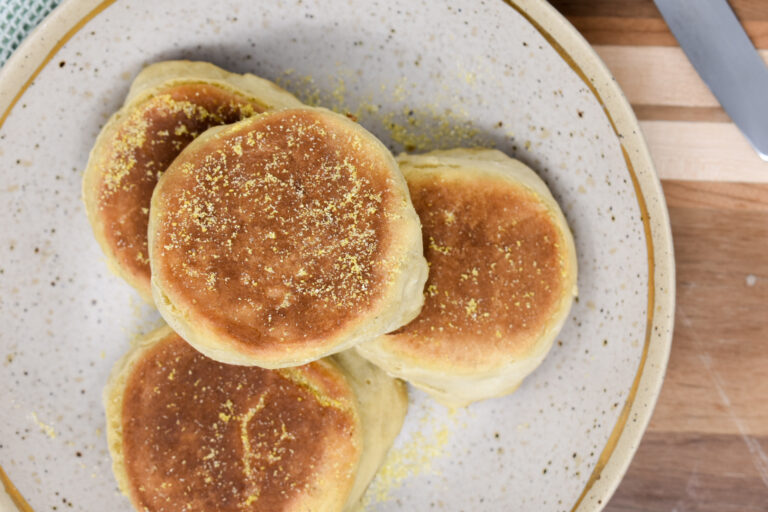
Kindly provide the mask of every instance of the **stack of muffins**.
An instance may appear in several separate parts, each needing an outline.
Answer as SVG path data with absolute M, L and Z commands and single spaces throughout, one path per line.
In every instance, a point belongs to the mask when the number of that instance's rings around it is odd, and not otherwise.
M 148 335 L 117 363 L 104 392 L 110 450 L 118 485 L 139 511 L 354 511 L 403 424 L 409 399 L 402 378 L 452 408 L 512 392 L 543 360 L 567 315 L 576 290 L 576 258 L 572 237 L 561 211 L 543 181 L 527 167 L 495 150 L 460 149 L 394 157 L 380 141 L 352 120 L 324 109 L 305 106 L 289 93 L 257 76 L 232 74 L 206 63 L 175 61 L 150 65 L 136 77 L 125 103 L 101 131 L 90 156 L 82 187 L 89 220 L 113 270 L 156 306 L 168 325 Z

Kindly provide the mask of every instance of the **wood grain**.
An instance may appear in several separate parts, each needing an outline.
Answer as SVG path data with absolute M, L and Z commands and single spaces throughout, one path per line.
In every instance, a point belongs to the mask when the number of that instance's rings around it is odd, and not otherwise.
M 676 106 L 652 105 L 632 105 L 638 120 L 652 120 L 650 121 L 668 120 L 702 122 L 719 122 L 726 123 L 731 122 L 730 118 L 721 107 L 698 107 Z
M 768 273 L 768 185 L 665 181 L 663 185 L 668 202 L 676 251 L 678 293 L 675 333 L 665 384 L 649 428 L 624 480 L 606 509 L 610 512 L 699 511 L 768 511 L 768 408 L 765 401 L 768 392 Z
M 764 183 L 768 182 L 768 163 L 762 160 L 733 123 L 674 121 L 641 121 L 640 125 L 651 153 L 658 174 L 661 179 L 727 181 Z
M 574 24 L 590 43 L 596 45 L 633 45 L 678 46 L 676 41 L 663 20 L 652 0 L 552 0 L 551 3 Z M 731 0 L 730 3 L 756 48 L 768 48 L 768 17 L 764 0 Z
M 768 165 L 759 158 L 751 146 L 721 107 L 716 99 L 698 75 L 679 47 L 629 46 L 610 45 L 593 47 L 609 68 L 633 107 L 640 121 L 661 179 L 721 180 L 768 183 Z M 768 66 L 768 50 L 760 50 L 761 55 Z M 768 8 L 768 0 L 763 4 Z
M 605 510 L 609 512 L 651 512 L 655 511 L 718 512 L 763 512 L 767 509 L 764 482 L 749 462 L 752 454 L 739 435 L 702 435 L 694 433 L 673 433 L 652 431 L 647 434 L 628 474 L 618 491 Z M 753 438 L 764 446 L 768 445 L 768 437 Z
M 626 47 L 614 46 L 594 46 L 597 52 L 609 68 L 629 100 L 632 104 L 698 107 L 719 107 L 719 103 L 702 80 L 679 47 Z M 768 65 L 768 50 L 759 50 L 763 59 Z
M 746 183 L 714 182 L 697 182 L 665 181 L 663 183 L 666 200 L 669 206 L 678 209 L 715 209 L 727 211 L 736 210 L 740 211 L 744 210 L 758 212 L 768 212 L 768 194 L 763 186 L 756 186 Z

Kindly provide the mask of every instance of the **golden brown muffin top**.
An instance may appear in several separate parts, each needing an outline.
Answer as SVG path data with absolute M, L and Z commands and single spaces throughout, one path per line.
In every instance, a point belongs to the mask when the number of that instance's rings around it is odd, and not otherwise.
M 526 353 L 556 310 L 564 290 L 564 246 L 561 233 L 545 204 L 530 190 L 511 181 L 468 172 L 436 172 L 408 171 L 404 168 L 415 208 L 422 222 L 425 255 L 430 266 L 423 309 L 417 319 L 386 337 L 398 350 L 417 359 L 451 367 L 473 369 L 498 364 L 499 360 Z
M 196 137 L 210 127 L 232 123 L 265 110 L 257 101 L 218 85 L 202 83 L 183 83 L 168 86 L 130 108 L 119 118 L 115 127 L 103 144 L 100 166 L 101 174 L 96 183 L 98 190 L 89 192 L 95 194 L 105 240 L 122 268 L 136 276 L 149 297 L 150 270 L 147 243 L 147 230 L 151 197 L 158 178 L 181 151 Z
M 344 330 L 381 301 L 392 271 L 397 266 L 390 251 L 407 194 L 400 193 L 394 180 L 397 167 L 388 151 L 366 131 L 341 116 L 319 109 L 295 109 L 262 114 L 199 139 L 173 163 L 161 181 L 153 199 L 152 252 L 153 279 L 175 308 L 229 340 L 240 352 L 287 354 L 315 345 Z
M 289 511 L 344 502 L 360 457 L 361 435 L 354 394 L 339 369 L 324 361 L 285 370 L 270 371 L 255 367 L 230 366 L 210 360 L 196 351 L 173 332 L 145 351 L 132 368 L 123 393 L 122 426 L 122 452 L 132 500 L 138 509 L 154 512 L 214 510 L 221 511 Z

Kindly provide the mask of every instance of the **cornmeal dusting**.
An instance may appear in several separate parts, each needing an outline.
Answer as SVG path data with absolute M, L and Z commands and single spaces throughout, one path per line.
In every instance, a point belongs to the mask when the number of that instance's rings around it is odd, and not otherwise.
M 391 237 L 391 220 L 396 219 L 401 205 L 395 203 L 390 164 L 383 153 L 359 132 L 329 114 L 303 110 L 287 111 L 262 116 L 220 132 L 176 161 L 164 178 L 157 199 L 158 208 L 153 263 L 170 297 L 185 304 L 195 304 L 196 312 L 225 330 L 236 339 L 247 344 L 291 343 L 324 338 L 343 326 L 352 312 L 365 312 L 380 297 L 387 278 L 387 254 Z
M 483 181 L 441 176 L 429 173 L 408 176 L 413 203 L 422 221 L 426 257 L 430 265 L 430 272 L 425 291 L 425 304 L 419 316 L 392 336 L 404 350 L 418 351 L 423 358 L 433 353 L 443 359 L 452 358 L 454 364 L 495 364 L 496 353 L 513 353 L 525 345 L 556 309 L 563 284 L 564 261 L 560 246 L 562 237 L 548 211 L 535 195 L 520 186 L 497 184 L 491 187 Z
M 403 76 L 395 83 L 382 83 L 373 88 L 352 70 L 339 66 L 325 88 L 321 88 L 313 76 L 299 76 L 289 69 L 276 81 L 293 92 L 307 105 L 324 106 L 342 114 L 346 114 L 382 135 L 386 133 L 398 152 L 402 150 L 410 152 L 456 147 L 494 147 L 494 139 L 475 126 L 469 113 L 461 109 L 455 100 L 455 92 L 445 84 L 438 90 L 431 89 L 432 94 L 430 102 L 420 101 L 418 106 L 410 102 L 409 90 L 416 86 Z M 388 98 L 387 103 L 395 106 L 392 110 L 386 111 L 381 107 L 382 98 Z M 360 98 L 355 97 L 360 89 L 368 92 Z M 467 73 L 463 72 L 456 78 L 465 79 Z
M 123 455 L 132 498 L 138 509 L 165 512 L 184 510 L 215 510 L 223 512 L 250 510 L 283 510 L 289 503 L 321 485 L 344 486 L 352 479 L 359 455 L 359 421 L 353 409 L 330 407 L 317 400 L 318 395 L 332 402 L 350 404 L 355 397 L 341 377 L 318 362 L 291 370 L 304 381 L 311 383 L 313 391 L 278 372 L 252 367 L 228 366 L 205 358 L 173 333 L 147 351 L 133 370 L 126 384 L 123 406 Z M 145 391 L 160 387 L 159 393 Z M 175 379 L 167 378 L 172 371 Z
M 444 415 L 427 404 L 416 414 L 421 414 L 420 418 L 411 420 L 417 425 L 407 438 L 403 437 L 401 441 L 390 449 L 382 465 L 363 498 L 364 509 L 368 510 L 370 505 L 392 500 L 396 490 L 403 486 L 407 479 L 420 476 L 439 475 L 438 467 L 443 459 L 451 455 L 448 448 L 453 441 L 454 433 L 465 424 L 466 410 L 458 412 L 452 411 Z
M 49 438 L 54 439 L 56 438 L 56 433 L 54 428 L 50 425 L 40 420 L 36 412 L 32 412 L 30 416 L 34 422 L 42 432 L 46 434 Z
M 148 289 L 150 273 L 147 244 L 147 229 L 151 196 L 158 179 L 173 160 L 193 139 L 210 127 L 234 122 L 263 111 L 264 107 L 254 100 L 218 86 L 198 82 L 172 86 L 134 106 L 117 120 L 107 139 L 98 142 L 105 148 L 97 164 L 100 175 L 99 189 L 85 192 L 95 194 L 99 212 L 103 222 L 106 241 L 124 269 L 143 278 Z

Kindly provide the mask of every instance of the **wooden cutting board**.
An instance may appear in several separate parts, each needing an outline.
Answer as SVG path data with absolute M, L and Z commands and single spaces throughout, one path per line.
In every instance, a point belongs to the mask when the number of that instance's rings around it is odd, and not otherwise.
M 687 511 L 738 512 L 768 511 L 768 163 L 758 158 L 692 68 L 651 0 L 552 0 L 552 4 L 576 26 L 606 62 L 636 111 L 663 185 L 671 218 L 677 264 L 677 304 L 675 332 L 666 380 L 650 426 L 626 476 L 608 506 L 606 511 Z M 768 62 L 768 0 L 730 0 L 731 5 L 764 59 Z

